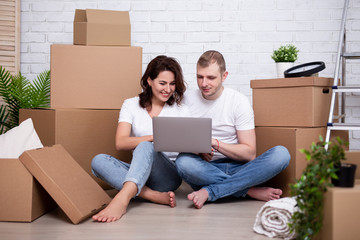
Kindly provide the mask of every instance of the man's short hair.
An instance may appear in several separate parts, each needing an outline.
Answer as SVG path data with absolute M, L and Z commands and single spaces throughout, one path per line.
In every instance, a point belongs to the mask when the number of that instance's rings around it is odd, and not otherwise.
M 200 57 L 197 63 L 197 65 L 204 68 L 204 67 L 208 67 L 210 64 L 217 63 L 218 67 L 219 65 L 220 73 L 223 74 L 226 70 L 226 66 L 225 61 L 223 55 L 219 52 L 214 50 L 211 50 L 204 52 Z

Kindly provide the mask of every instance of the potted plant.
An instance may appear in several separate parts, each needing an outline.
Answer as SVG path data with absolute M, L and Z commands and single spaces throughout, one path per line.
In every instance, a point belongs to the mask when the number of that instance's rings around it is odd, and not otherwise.
M 288 44 L 288 45 L 281 46 L 276 50 L 274 50 L 272 55 L 271 56 L 271 57 L 276 63 L 277 76 L 280 78 L 284 78 L 284 71 L 292 67 L 297 59 L 299 50 L 292 44 Z
M 292 196 L 295 196 L 298 209 L 294 213 L 289 224 L 292 230 L 297 233 L 297 239 L 313 239 L 321 229 L 323 224 L 323 202 L 324 194 L 327 190 L 327 188 L 332 186 L 331 179 L 338 179 L 337 173 L 341 160 L 345 160 L 345 153 L 344 148 L 347 144 L 338 137 L 334 143 L 329 142 L 329 150 L 324 149 L 326 144 L 320 135 L 318 143 L 312 143 L 310 151 L 303 149 L 299 150 L 304 153 L 308 162 L 308 164 L 301 177 L 294 184 L 290 184 L 291 192 Z
M 49 107 L 50 103 L 50 71 L 47 70 L 38 75 L 36 79 L 32 83 L 20 73 L 16 76 L 12 76 L 9 71 L 8 71 L 0 65 L 0 95 L 6 104 L 0 106 L 0 134 L 4 133 L 8 130 L 19 125 L 19 109 L 24 108 L 42 108 Z

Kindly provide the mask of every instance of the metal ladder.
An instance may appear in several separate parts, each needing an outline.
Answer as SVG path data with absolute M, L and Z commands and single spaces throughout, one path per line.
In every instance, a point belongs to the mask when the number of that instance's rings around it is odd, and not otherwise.
M 344 5 L 340 32 L 339 39 L 338 49 L 335 68 L 334 81 L 332 88 L 332 93 L 330 109 L 329 117 L 327 125 L 327 130 L 326 135 L 325 142 L 328 143 L 330 139 L 331 130 L 360 130 L 360 123 L 345 123 L 345 99 L 347 93 L 360 92 L 360 86 L 346 86 L 346 61 L 353 59 L 360 59 L 360 52 L 346 52 L 346 32 L 345 28 L 348 8 L 349 4 L 349 0 L 345 0 Z M 341 97 L 341 110 L 339 116 L 334 116 L 334 110 L 336 99 L 336 97 Z M 338 80 L 340 71 L 342 72 L 342 75 L 340 85 Z M 333 122 L 334 118 L 339 120 L 338 124 Z M 328 144 L 326 144 L 325 149 L 328 150 Z

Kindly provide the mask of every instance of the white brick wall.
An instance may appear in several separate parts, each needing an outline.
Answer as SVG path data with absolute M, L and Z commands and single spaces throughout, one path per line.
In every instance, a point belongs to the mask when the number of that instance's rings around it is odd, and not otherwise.
M 125 1 L 81 0 L 74 1 L 44 0 L 21 0 L 21 72 L 26 76 L 32 79 L 43 70 L 50 68 L 50 45 L 54 43 L 72 43 L 73 21 L 75 8 L 81 9 L 90 8 L 129 11 L 132 25 L 132 45 L 143 47 L 143 67 L 156 55 L 163 54 L 175 57 L 181 62 L 187 82 L 192 87 L 196 87 L 195 76 L 195 63 L 202 52 L 211 49 L 219 50 L 224 54 L 230 74 L 225 84 L 251 97 L 251 90 L 249 86 L 250 79 L 272 78 L 276 77 L 274 61 L 270 58 L 273 50 L 283 44 L 294 43 L 300 50 L 298 64 L 310 61 L 320 60 L 326 63 L 326 68 L 319 76 L 328 77 L 333 76 L 338 37 L 343 5 L 344 0 L 185 0 L 129 0 Z M 348 30 L 348 49 L 352 51 L 360 51 L 360 0 L 350 0 L 347 26 Z M 360 95 L 353 95 L 348 104 L 349 121 L 360 122 Z M 347 69 L 348 83 L 359 83 L 360 62 L 356 62 Z M 351 135 L 350 149 L 360 149 L 360 133 L 354 131 Z

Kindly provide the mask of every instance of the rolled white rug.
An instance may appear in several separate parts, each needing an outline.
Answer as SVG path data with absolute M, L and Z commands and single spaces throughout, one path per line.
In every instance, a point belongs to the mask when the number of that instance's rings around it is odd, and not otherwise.
M 253 230 L 257 233 L 265 235 L 269 237 L 277 237 L 287 239 L 292 239 L 296 237 L 296 233 L 290 233 L 290 228 L 288 225 L 293 214 L 297 209 L 296 205 L 296 201 L 294 197 L 288 197 L 282 198 L 276 200 L 272 200 L 265 203 L 262 207 L 257 214 Z

